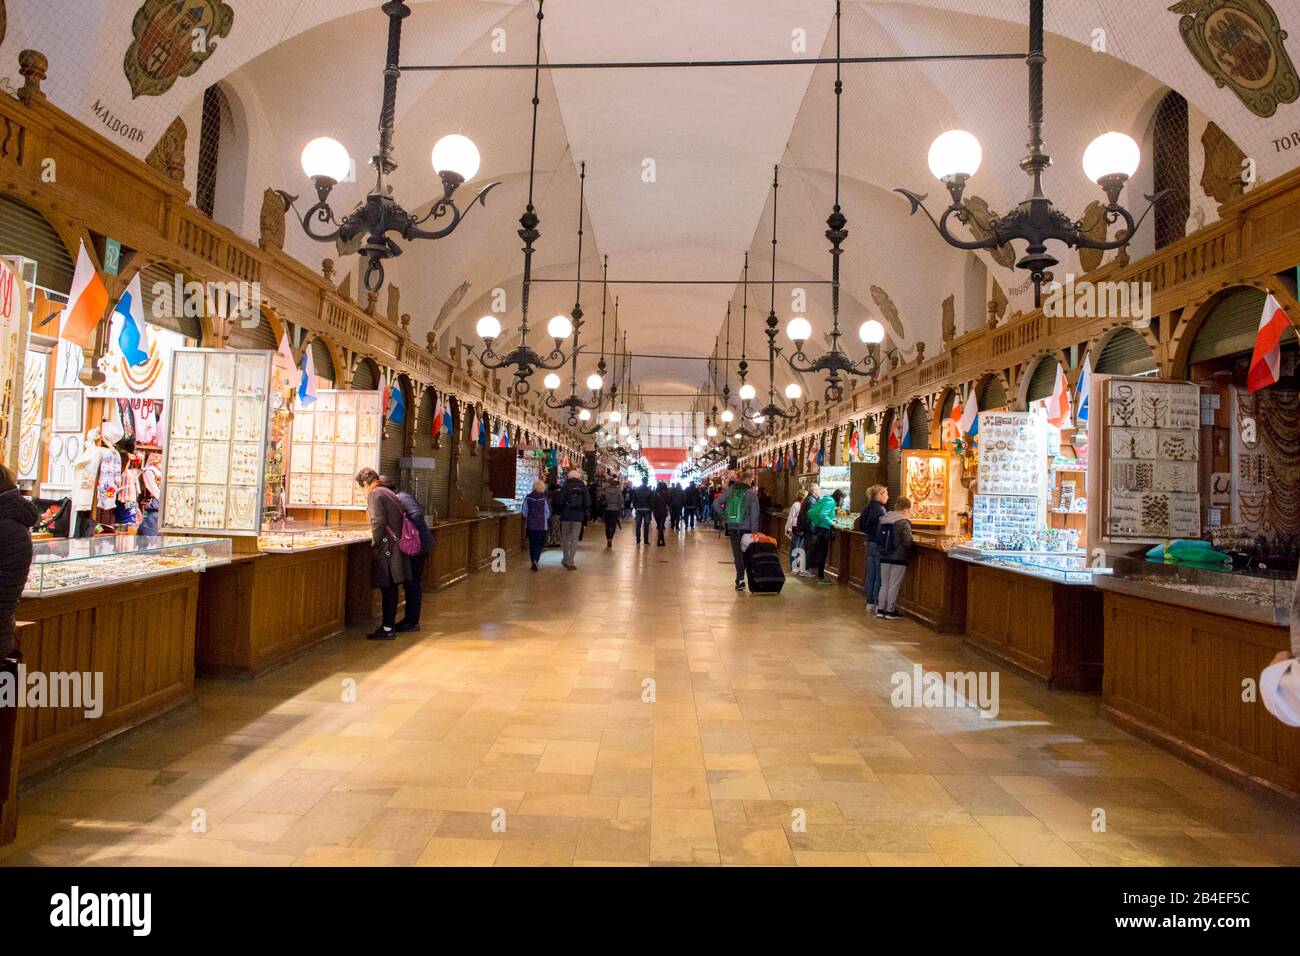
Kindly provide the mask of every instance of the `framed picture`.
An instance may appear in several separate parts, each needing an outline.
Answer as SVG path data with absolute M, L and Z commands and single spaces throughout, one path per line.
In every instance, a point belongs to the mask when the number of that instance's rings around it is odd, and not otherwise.
M 79 388 L 54 388 L 53 393 L 52 425 L 55 432 L 82 432 L 84 423 L 84 400 L 83 389 Z

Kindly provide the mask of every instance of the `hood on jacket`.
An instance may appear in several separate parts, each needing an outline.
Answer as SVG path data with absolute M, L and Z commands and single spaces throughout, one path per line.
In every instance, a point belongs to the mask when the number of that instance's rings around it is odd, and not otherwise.
M 886 511 L 888 512 L 880 518 L 881 524 L 890 524 L 909 519 L 899 511 Z
M 40 512 L 36 505 L 21 494 L 20 490 L 16 488 L 0 493 L 0 520 L 11 520 L 30 530 L 40 516 Z

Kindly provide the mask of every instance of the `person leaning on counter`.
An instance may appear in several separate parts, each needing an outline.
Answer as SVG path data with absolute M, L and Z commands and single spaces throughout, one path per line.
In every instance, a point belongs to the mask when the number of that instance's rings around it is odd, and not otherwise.
M 1290 726 L 1300 727 L 1300 655 L 1300 576 L 1298 574 L 1292 601 L 1290 629 L 1291 650 L 1279 653 L 1260 676 L 1260 689 L 1262 700 L 1267 710 L 1280 721 Z

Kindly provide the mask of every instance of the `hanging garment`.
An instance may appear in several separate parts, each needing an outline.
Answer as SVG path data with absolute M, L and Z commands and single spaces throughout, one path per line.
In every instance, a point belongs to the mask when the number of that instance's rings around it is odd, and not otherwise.
M 96 504 L 98 508 L 110 511 L 115 510 L 118 492 L 122 482 L 122 465 L 120 456 L 114 449 L 101 449 L 96 486 Z
M 72 507 L 74 511 L 89 511 L 95 503 L 95 493 L 100 461 L 104 449 L 98 443 L 98 431 L 93 429 L 73 466 Z

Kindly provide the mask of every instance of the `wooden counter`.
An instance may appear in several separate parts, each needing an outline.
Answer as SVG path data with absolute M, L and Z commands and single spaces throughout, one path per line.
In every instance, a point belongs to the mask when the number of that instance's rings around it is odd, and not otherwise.
M 487 569 L 492 564 L 494 551 L 501 546 L 501 529 L 503 518 L 495 515 L 476 519 L 470 522 L 469 549 L 471 570 L 476 572 Z
M 291 553 L 266 553 L 237 557 L 230 565 L 205 571 L 199 601 L 197 653 L 198 672 L 206 676 L 253 677 L 340 633 L 345 627 L 345 595 L 348 589 L 349 552 L 359 547 L 342 544 Z
M 1086 584 L 1063 584 L 1018 571 L 971 562 L 967 568 L 966 643 L 1021 673 L 1055 688 L 1091 691 L 1101 690 L 1103 646 L 1102 597 L 1098 589 Z
M 935 630 L 946 633 L 963 633 L 967 627 L 968 581 L 966 564 L 947 555 L 946 551 L 937 545 L 917 540 L 912 559 L 902 583 L 898 600 L 898 609 Z
M 426 565 L 423 583 L 427 591 L 442 590 L 464 579 L 470 572 L 470 544 L 471 526 L 476 522 L 472 519 L 443 521 L 431 526 L 434 541 L 432 554 Z
M 25 778 L 50 768 L 114 736 L 187 703 L 194 699 L 196 614 L 202 580 L 227 568 L 219 567 L 198 574 L 189 571 L 45 597 L 19 600 L 15 619 L 32 623 L 17 632 L 17 644 L 28 673 L 67 671 L 103 673 L 103 713 L 97 718 L 86 718 L 83 708 L 34 708 L 24 715 L 19 776 Z
M 1261 702 L 1243 700 L 1243 681 L 1257 681 L 1262 670 L 1280 650 L 1290 649 L 1289 629 L 1178 606 L 1174 594 L 1169 602 L 1104 591 L 1104 670 L 1102 710 L 1109 719 L 1197 764 L 1258 792 L 1300 801 L 1300 729 L 1285 726 L 1268 713 Z
M 0 847 L 10 844 L 17 837 L 17 788 L 22 738 L 26 709 L 15 707 L 0 708 Z M 16 680 L 21 656 L 17 654 L 0 659 L 0 674 L 6 675 L 6 679 Z M 19 621 L 15 625 L 15 643 L 21 643 L 24 634 L 34 631 L 35 625 Z

